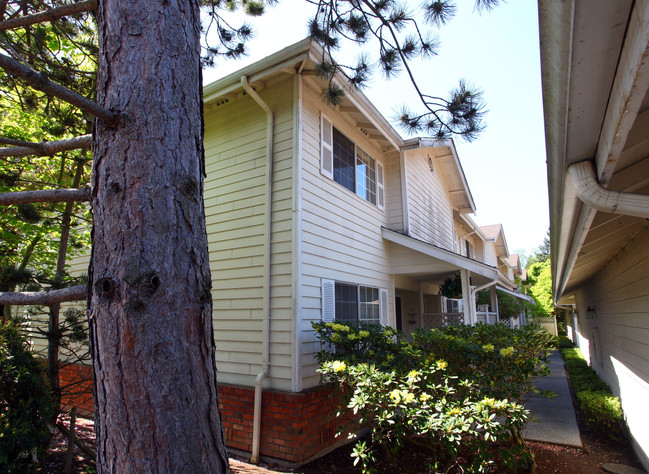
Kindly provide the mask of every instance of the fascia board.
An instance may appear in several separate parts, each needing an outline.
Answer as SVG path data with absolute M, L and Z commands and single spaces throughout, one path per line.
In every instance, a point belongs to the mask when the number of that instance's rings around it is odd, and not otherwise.
M 306 38 L 250 65 L 232 73 L 203 87 L 204 104 L 236 90 L 241 89 L 240 79 L 243 75 L 248 76 L 249 82 L 253 82 L 269 75 L 276 71 L 288 66 L 292 64 L 296 64 L 309 57 L 312 49 L 312 43 L 310 39 Z
M 539 27 L 541 50 L 542 92 L 543 96 L 549 195 L 552 251 L 551 255 L 552 275 L 555 299 L 558 301 L 561 296 L 559 286 L 564 277 L 565 264 L 572 236 L 563 236 L 562 228 L 564 203 L 565 157 L 567 133 L 569 90 L 571 66 L 575 0 L 557 2 L 553 0 L 539 0 Z

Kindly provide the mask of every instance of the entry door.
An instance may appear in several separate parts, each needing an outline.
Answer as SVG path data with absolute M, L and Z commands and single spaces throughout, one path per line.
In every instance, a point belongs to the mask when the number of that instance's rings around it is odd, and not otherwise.
M 396 329 L 399 331 L 403 331 L 402 310 L 402 303 L 401 296 L 395 296 L 395 305 L 396 325 Z

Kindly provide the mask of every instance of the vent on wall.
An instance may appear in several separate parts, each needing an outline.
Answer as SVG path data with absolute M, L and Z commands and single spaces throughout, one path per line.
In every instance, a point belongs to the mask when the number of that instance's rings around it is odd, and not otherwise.
M 365 136 L 369 136 L 369 132 L 364 128 L 360 127 L 359 129 Z
M 430 155 L 428 153 L 427 155 L 427 159 L 430 171 L 433 172 L 434 172 L 434 168 L 432 159 Z
M 228 98 L 224 98 L 218 101 L 217 101 L 215 105 L 218 107 L 223 105 L 229 103 L 229 99 Z

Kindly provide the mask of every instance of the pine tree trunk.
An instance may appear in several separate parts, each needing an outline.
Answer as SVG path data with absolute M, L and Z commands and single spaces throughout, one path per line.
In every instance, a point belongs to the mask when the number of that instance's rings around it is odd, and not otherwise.
M 89 317 L 95 384 L 95 416 L 99 472 L 227 472 L 228 465 L 217 399 L 212 320 L 211 284 L 203 203 L 202 99 L 199 43 L 200 25 L 198 0 L 100 0 L 98 5 L 99 47 L 98 103 L 119 114 L 118 124 L 110 127 L 97 120 L 93 144 L 94 160 L 92 198 L 94 224 L 92 257 L 89 272 Z

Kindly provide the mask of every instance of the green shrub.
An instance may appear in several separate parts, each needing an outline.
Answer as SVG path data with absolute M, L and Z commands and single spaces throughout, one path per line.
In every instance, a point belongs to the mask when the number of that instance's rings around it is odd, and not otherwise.
M 619 399 L 612 395 L 610 388 L 586 362 L 578 348 L 567 348 L 561 350 L 575 395 L 589 427 L 595 431 L 616 441 L 621 441 L 624 436 L 622 430 L 623 414 Z
M 611 394 L 610 391 L 579 391 L 576 395 L 587 422 L 591 428 L 603 435 L 608 436 L 618 441 L 623 441 L 623 436 L 621 426 L 623 415 L 619 399 Z
M 503 325 L 451 326 L 439 330 L 414 332 L 412 342 L 404 341 L 401 334 L 391 328 L 374 325 L 353 326 L 336 323 L 314 323 L 316 333 L 328 351 L 319 352 L 318 359 L 324 382 L 335 384 L 341 397 L 341 412 L 348 408 L 372 429 L 371 443 L 358 443 L 352 455 L 365 471 L 371 470 L 376 448 L 380 447 L 392 454 L 407 442 L 429 453 L 437 470 L 445 471 L 455 465 L 472 472 L 486 472 L 493 463 L 493 454 L 497 451 L 504 465 L 512 468 L 528 465 L 533 460 L 519 433 L 530 416 L 521 403 L 529 393 L 536 391 L 531 378 L 548 373 L 545 363 L 554 346 L 554 338 L 538 327 L 513 330 Z M 344 428 L 351 433 L 357 428 L 349 425 Z
M 0 472 L 27 472 L 31 470 L 34 463 L 44 452 L 50 439 L 50 434 L 47 423 L 54 411 L 51 394 L 44 372 L 44 367 L 31 351 L 28 343 L 14 322 L 10 321 L 4 325 L 0 325 Z
M 574 344 L 568 337 L 564 335 L 560 335 L 559 337 L 559 341 L 558 346 L 560 349 L 567 348 L 573 348 Z

